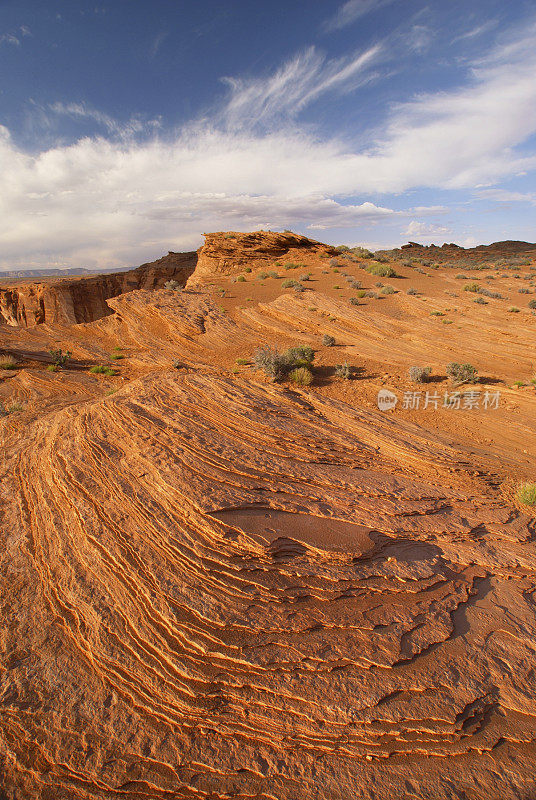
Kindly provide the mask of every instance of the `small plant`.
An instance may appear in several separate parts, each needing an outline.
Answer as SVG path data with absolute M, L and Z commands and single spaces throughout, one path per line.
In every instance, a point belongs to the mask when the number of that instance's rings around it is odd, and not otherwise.
M 95 365 L 89 370 L 93 374 L 104 374 L 110 376 L 116 375 L 116 371 L 112 368 L 108 366 L 104 365 Z
M 531 482 L 527 482 L 518 485 L 516 489 L 516 500 L 523 505 L 533 508 L 536 506 L 536 483 Z
M 13 357 L 6 354 L 0 354 L 0 370 L 11 370 L 16 369 L 17 365 L 16 361 Z
M 250 273 L 252 272 L 252 268 L 250 267 L 246 267 L 244 270 L 245 273 Z
M 362 282 L 358 280 L 351 279 L 349 282 L 350 282 L 351 289 L 352 288 L 357 290 L 362 288 Z
M 170 290 L 176 291 L 180 289 L 181 285 L 178 281 L 174 280 L 169 280 L 164 283 L 164 288 Z
M 331 260 L 330 258 L 329 265 L 331 267 L 337 267 L 339 266 L 339 262 L 336 258 L 332 258 Z
M 286 350 L 283 357 L 288 363 L 297 366 L 303 366 L 310 363 L 314 360 L 315 354 L 313 348 L 309 346 L 296 346 Z
M 337 290 L 340 290 L 342 287 L 339 285 L 334 285 L 334 287 L 333 288 Z
M 335 344 L 335 337 L 329 334 L 324 334 L 322 337 L 322 345 L 328 347 L 334 346 Z
M 274 279 L 278 279 L 279 277 L 279 275 L 277 271 L 269 271 L 266 276 Z
M 452 362 L 447 365 L 446 370 L 447 375 L 455 385 L 460 385 L 460 384 L 477 382 L 478 378 L 478 372 L 475 367 L 468 363 L 462 364 L 456 362 Z
M 268 273 L 264 271 L 261 271 L 258 275 L 257 277 L 262 280 L 264 280 L 268 277 Z
M 335 366 L 335 376 L 342 379 L 346 380 L 350 379 L 352 371 L 347 361 L 343 363 Z
M 418 295 L 418 291 L 414 288 L 410 288 L 407 292 L 408 295 L 414 295 L 412 296 Z
M 310 273 L 304 273 L 300 275 L 298 279 L 300 281 L 309 281 L 310 279 Z
M 249 364 L 251 362 L 247 359 L 243 358 L 237 358 L 236 360 L 236 364 L 240 366 L 244 366 Z
M 17 401 L 13 401 L 10 405 L 6 406 L 2 403 L 0 403 L 0 417 L 6 416 L 10 414 L 19 412 L 23 411 L 23 405 Z
M 532 309 L 536 309 L 536 300 L 532 300 L 528 302 L 528 307 Z
M 180 369 L 184 367 L 185 366 L 184 363 L 179 360 L 174 360 L 172 366 L 176 369 Z
M 511 306 L 506 310 L 510 313 L 519 313 L 520 311 L 520 309 L 519 308 L 515 306 Z
M 72 354 L 71 351 L 66 351 L 65 353 L 60 349 L 50 349 L 49 352 L 52 358 L 52 364 L 59 369 L 64 369 L 70 359 Z
M 531 294 L 531 290 L 527 287 L 521 287 L 518 289 L 518 293 L 525 294 Z
M 304 366 L 293 369 L 289 374 L 289 380 L 294 384 L 300 386 L 306 386 L 310 385 L 313 381 L 313 375 L 310 369 Z
M 463 288 L 463 290 L 468 292 L 477 293 L 480 291 L 480 285 L 474 282 L 470 284 L 466 284 Z
M 430 376 L 432 371 L 430 367 L 411 366 L 409 370 L 409 376 L 411 381 L 418 383 L 426 383 Z
M 112 353 L 110 357 L 112 361 L 113 360 L 121 360 L 125 358 L 125 357 L 123 354 L 119 353 Z
M 281 379 L 284 375 L 287 367 L 287 363 L 283 357 L 275 348 L 268 346 L 261 346 L 256 349 L 253 360 L 256 367 L 263 370 L 267 375 L 275 380 Z
M 487 302 L 483 297 L 480 296 L 474 299 L 476 300 L 472 301 L 477 304 L 488 304 L 488 300 Z
M 289 288 L 293 288 L 297 285 L 297 281 L 293 279 L 287 279 L 283 281 L 281 285 L 283 289 Z
M 359 298 L 357 297 L 352 297 L 350 298 L 349 299 L 349 303 L 352 305 L 359 305 Z
M 239 275 L 236 280 L 241 283 L 244 282 L 246 282 L 246 278 L 242 275 Z
M 366 290 L 361 289 L 356 292 L 357 298 L 361 299 L 365 297 L 366 297 L 367 293 Z
M 298 293 L 303 292 L 305 291 L 305 287 L 304 287 L 299 283 L 297 281 L 293 287 L 294 291 Z
M 382 288 L 381 293 L 385 295 L 391 295 L 395 293 L 397 293 L 396 292 L 395 288 L 389 285 L 387 285 Z
M 366 267 L 366 271 L 373 275 L 380 277 L 396 278 L 400 276 L 398 276 L 393 268 L 387 265 L 378 263 L 376 264 L 372 264 Z

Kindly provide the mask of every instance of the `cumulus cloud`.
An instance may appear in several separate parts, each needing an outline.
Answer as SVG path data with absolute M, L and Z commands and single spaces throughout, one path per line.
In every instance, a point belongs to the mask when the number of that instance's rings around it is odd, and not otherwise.
M 423 237 L 427 239 L 435 239 L 446 234 L 451 233 L 451 230 L 445 226 L 437 224 L 421 222 L 423 221 L 412 220 L 405 231 L 403 231 L 404 235 L 411 237 L 415 236 L 419 237 Z

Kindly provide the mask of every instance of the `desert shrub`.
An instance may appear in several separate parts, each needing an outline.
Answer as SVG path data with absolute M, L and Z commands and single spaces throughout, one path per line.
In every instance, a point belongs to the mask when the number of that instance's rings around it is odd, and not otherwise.
M 463 288 L 464 291 L 468 292 L 477 293 L 480 291 L 480 285 L 474 282 L 470 284 L 466 284 Z
M 336 365 L 335 370 L 335 376 L 344 380 L 350 379 L 351 375 L 351 369 L 347 361 L 342 364 Z
M 295 292 L 300 293 L 305 291 L 305 288 L 302 284 L 298 283 L 297 281 L 293 287 L 293 288 Z
M 239 365 L 244 366 L 249 364 L 250 363 L 248 359 L 242 358 L 237 358 L 236 360 L 236 364 Z
M 175 291 L 181 288 L 181 285 L 178 281 L 174 280 L 169 280 L 164 283 L 164 288 L 169 290 L 173 290 Z
M 350 284 L 351 288 L 356 289 L 361 289 L 362 287 L 362 282 L 358 280 L 351 279 L 350 282 Z
M 420 267 L 416 267 L 418 266 L 414 267 L 414 270 L 419 273 L 424 275 L 426 274 L 425 270 Z
M 329 265 L 331 267 L 337 267 L 339 266 L 339 262 L 336 258 L 332 258 L 331 260 L 330 258 Z
M 290 364 L 294 366 L 302 366 L 307 364 L 311 364 L 314 359 L 315 355 L 313 348 L 309 346 L 297 346 L 287 349 L 283 355 L 283 358 Z
M 289 374 L 289 380 L 294 384 L 300 386 L 306 386 L 310 385 L 313 381 L 313 375 L 310 369 L 304 366 L 302 366 L 292 370 Z
M 261 346 L 256 349 L 253 360 L 256 367 L 263 370 L 266 374 L 276 380 L 281 379 L 285 373 L 287 365 L 283 356 L 275 348 L 268 346 Z
M 365 296 L 374 299 L 378 299 L 379 297 L 378 293 L 371 290 L 367 291 L 366 290 Z
M 250 267 L 246 267 L 244 270 L 245 273 L 250 273 L 252 272 L 252 268 Z
M 335 247 L 335 250 L 340 253 L 346 252 L 350 251 L 350 248 L 348 246 L 344 245 L 340 245 Z
M 72 355 L 71 351 L 67 351 L 63 353 L 62 349 L 50 349 L 49 352 L 52 358 L 52 364 L 56 367 L 60 369 L 65 368 Z
M 357 297 L 361 299 L 365 297 L 367 294 L 366 290 L 362 289 L 356 292 Z
M 522 504 L 531 507 L 536 507 L 536 483 L 530 482 L 524 482 L 526 483 L 519 484 L 516 489 L 516 499 Z
M 116 375 L 116 371 L 112 368 L 108 366 L 104 365 L 97 365 L 90 368 L 90 372 L 94 374 L 104 374 L 108 376 Z
M 456 386 L 465 383 L 475 383 L 478 379 L 478 372 L 475 367 L 468 363 L 463 364 L 455 362 L 450 362 L 446 368 L 446 374 Z
M 246 278 L 242 275 L 241 275 L 236 278 L 237 282 L 246 282 Z
M 264 280 L 268 277 L 268 273 L 265 271 L 261 271 L 258 275 L 257 277 L 262 280 Z
M 530 294 L 531 292 L 531 290 L 527 287 L 521 287 L 518 289 L 518 293 L 525 294 Z
M 270 271 L 267 273 L 267 277 L 278 279 L 279 277 L 279 275 L 277 271 Z
M 381 293 L 385 295 L 390 295 L 396 293 L 396 292 L 395 288 L 389 285 L 387 285 L 382 288 Z
M 519 313 L 520 311 L 520 309 L 519 308 L 515 306 L 512 306 L 508 308 L 507 311 L 511 313 Z
M 356 297 L 352 297 L 350 298 L 349 299 L 349 303 L 352 305 L 359 305 L 359 299 Z
M 408 295 L 418 295 L 418 291 L 414 288 L 409 288 L 407 292 Z
M 473 302 L 477 304 L 488 304 L 488 300 L 487 302 L 482 296 L 478 296 Z
M 532 309 L 536 309 L 536 300 L 532 300 L 528 302 L 528 307 Z
M 297 285 L 297 281 L 293 279 L 285 279 L 282 283 L 282 288 L 292 288 L 296 286 Z
M 482 295 L 495 299 L 503 299 L 503 297 L 500 293 L 491 291 L 485 288 L 481 288 L 479 293 Z
M 329 334 L 324 334 L 322 337 L 322 345 L 328 347 L 334 346 L 335 344 L 335 337 Z
M 385 264 L 378 263 L 376 264 L 372 264 L 366 267 L 366 271 L 373 275 L 381 277 L 385 277 L 394 278 L 399 277 L 393 268 Z
M 304 273 L 300 275 L 298 279 L 300 281 L 309 281 L 310 279 L 310 273 Z
M 385 285 L 380 281 L 374 283 L 375 287 L 380 288 L 381 288 Z
M 418 383 L 423 383 L 427 382 L 432 370 L 428 367 L 412 366 L 409 370 L 409 376 L 412 381 Z
M 6 354 L 0 354 L 0 369 L 5 370 L 14 370 L 17 366 L 17 361 L 13 357 Z
M 388 259 L 384 256 L 380 255 L 376 255 L 375 257 L 375 261 L 376 261 L 379 263 L 385 264 L 388 263 Z

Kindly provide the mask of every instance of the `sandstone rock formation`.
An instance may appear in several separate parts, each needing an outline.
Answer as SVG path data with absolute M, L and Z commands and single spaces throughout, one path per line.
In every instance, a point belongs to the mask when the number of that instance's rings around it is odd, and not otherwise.
M 1 417 L 0 578 L 3 623 L 0 634 L 0 796 L 9 800 L 183 800 L 309 800 L 532 799 L 535 791 L 536 548 L 534 515 L 513 503 L 508 481 L 536 474 L 534 388 L 511 388 L 513 376 L 531 368 L 524 343 L 535 329 L 529 310 L 507 329 L 502 306 L 477 308 L 468 297 L 455 298 L 461 310 L 452 327 L 429 315 L 455 281 L 448 269 L 426 277 L 398 265 L 397 287 L 426 286 L 426 299 L 403 292 L 352 306 L 325 267 L 330 248 L 306 242 L 301 250 L 268 234 L 251 238 L 250 256 L 220 233 L 207 239 L 216 269 L 210 282 L 201 251 L 201 280 L 180 292 L 135 290 L 107 300 L 111 313 L 93 322 L 18 327 L 0 325 L 0 350 L 15 354 L 20 365 L 0 381 L 0 403 L 19 401 L 24 410 Z M 485 388 L 499 385 L 505 396 L 496 412 L 397 410 L 383 414 L 374 403 L 379 388 L 407 389 L 407 368 L 427 343 L 437 389 L 446 389 L 440 367 L 462 344 L 478 357 Z M 317 350 L 315 384 L 306 390 L 272 382 L 245 362 L 262 341 L 281 347 L 310 342 Z M 235 284 L 219 271 L 269 262 L 272 247 L 283 251 L 283 263 L 298 261 L 314 274 L 309 288 L 297 295 L 274 278 Z M 51 345 L 73 350 L 73 360 L 65 371 L 49 372 L 41 361 Z M 335 381 L 333 365 L 347 359 L 356 367 L 355 380 Z M 92 363 L 115 365 L 118 374 L 109 377 L 88 372 Z M 343 268 L 367 284 L 363 265 L 349 261 Z M 324 331 L 335 334 L 336 347 L 322 348 L 319 343 Z
M 132 270 L 77 279 L 72 278 L 43 280 L 36 282 L 26 282 L 19 285 L 0 287 L 0 323 L 26 327 L 39 324 L 70 323 L 89 322 L 112 313 L 106 301 L 122 293 L 142 288 L 154 288 L 162 285 L 168 280 L 173 279 L 184 285 L 194 270 L 197 258 L 195 253 L 170 253 L 166 256 Z

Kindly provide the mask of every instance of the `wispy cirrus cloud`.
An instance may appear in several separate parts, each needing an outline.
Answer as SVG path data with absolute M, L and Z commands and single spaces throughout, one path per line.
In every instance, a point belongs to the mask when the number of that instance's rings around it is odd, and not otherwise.
M 325 22 L 322 28 L 327 32 L 331 32 L 339 30 L 346 27 L 368 14 L 391 4 L 398 0 L 349 0 L 340 6 L 336 13 Z
M 222 79 L 230 91 L 221 110 L 221 120 L 227 125 L 234 128 L 246 128 L 279 118 L 294 118 L 308 105 L 327 93 L 352 91 L 374 78 L 373 66 L 378 63 L 383 53 L 383 45 L 378 44 L 349 57 L 329 59 L 315 48 L 311 47 L 299 53 L 268 77 L 243 79 L 227 77 Z

